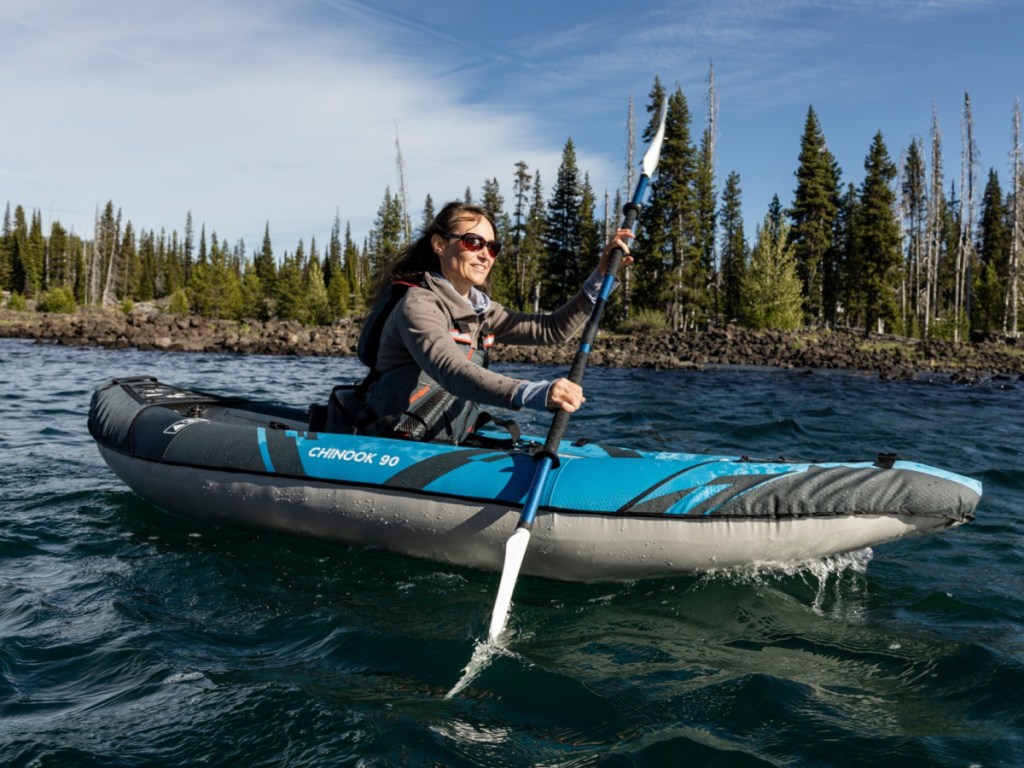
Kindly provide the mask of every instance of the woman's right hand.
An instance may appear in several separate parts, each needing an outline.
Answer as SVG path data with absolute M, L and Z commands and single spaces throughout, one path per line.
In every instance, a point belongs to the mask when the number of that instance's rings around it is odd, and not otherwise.
M 566 378 L 561 378 L 554 381 L 548 389 L 547 398 L 547 408 L 552 411 L 563 410 L 569 413 L 575 413 L 585 401 L 582 387 Z
M 634 259 L 630 254 L 630 249 L 628 241 L 634 239 L 634 235 L 630 229 L 619 228 L 602 251 L 597 270 L 602 277 L 606 274 L 609 260 L 612 252 L 617 248 L 622 249 L 623 255 L 620 265 L 627 266 L 632 263 Z

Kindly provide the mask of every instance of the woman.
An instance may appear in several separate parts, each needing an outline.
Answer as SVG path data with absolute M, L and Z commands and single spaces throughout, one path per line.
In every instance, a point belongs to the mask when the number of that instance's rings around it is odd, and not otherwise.
M 360 338 L 360 357 L 372 370 L 360 388 L 366 409 L 361 430 L 376 435 L 460 443 L 473 431 L 478 405 L 576 412 L 585 400 L 581 387 L 563 377 L 554 381 L 523 381 L 487 369 L 489 348 L 496 342 L 508 344 L 554 344 L 566 341 L 584 324 L 594 306 L 610 253 L 616 246 L 624 250 L 623 265 L 632 262 L 625 240 L 633 234 L 621 229 L 605 248 L 598 268 L 578 294 L 551 314 L 530 314 L 511 311 L 489 298 L 489 274 L 502 247 L 495 239 L 495 227 L 485 209 L 459 202 L 448 203 L 391 269 Z

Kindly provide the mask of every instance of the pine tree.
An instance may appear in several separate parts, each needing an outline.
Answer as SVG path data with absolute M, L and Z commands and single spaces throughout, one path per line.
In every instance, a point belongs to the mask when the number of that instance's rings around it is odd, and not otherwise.
M 277 289 L 277 264 L 273 251 L 269 228 L 269 222 L 266 222 L 264 235 L 261 248 L 254 258 L 254 268 L 262 293 L 260 305 L 257 315 L 259 319 L 266 320 L 273 316 L 275 311 L 273 304 Z
M 186 216 L 183 245 L 183 272 L 185 283 L 189 281 L 193 265 L 194 235 L 192 215 L 189 210 Z
M 772 238 L 777 238 L 782 230 L 784 223 L 783 217 L 784 215 L 779 197 L 776 193 L 770 201 L 766 220 L 769 231 Z
M 138 298 L 142 301 L 151 301 L 156 298 L 157 284 L 157 255 L 153 230 L 150 230 L 140 234 L 139 243 L 139 258 L 140 270 L 138 284 Z
M 329 323 L 332 319 L 328 293 L 315 239 L 313 237 L 310 248 L 310 256 L 304 265 L 303 276 L 304 308 L 300 319 L 306 324 L 323 325 Z
M 721 283 L 720 293 L 721 299 L 720 310 L 727 322 L 737 318 L 741 315 L 742 299 L 742 281 L 747 265 L 747 246 L 741 209 L 742 199 L 739 174 L 734 171 L 728 175 L 722 196 L 721 213 Z
M 206 248 L 205 226 L 200 238 L 199 255 L 192 267 L 188 287 L 188 293 L 192 309 L 202 315 L 215 318 L 241 319 L 246 313 L 246 301 L 243 295 L 241 279 L 231 260 L 227 243 L 220 243 L 215 232 L 211 233 L 211 246 Z
M 794 330 L 800 327 L 802 320 L 802 292 L 793 245 L 790 241 L 790 226 L 776 214 L 770 212 L 757 228 L 749 267 L 741 281 L 742 290 L 743 320 L 747 326 L 760 329 Z
M 427 230 L 436 216 L 435 206 L 432 196 L 428 193 L 425 198 L 421 219 L 420 231 L 422 232 Z
M 26 297 L 37 297 L 47 288 L 45 259 L 46 253 L 46 242 L 43 231 L 41 211 L 34 211 L 32 216 L 27 243 L 25 262 L 27 279 L 25 293 Z
M 512 213 L 509 249 L 510 253 L 504 258 L 510 260 L 513 277 L 513 285 L 511 306 L 520 309 L 525 308 L 524 263 L 521 253 L 521 247 L 525 235 L 529 204 L 529 196 L 533 179 L 524 161 L 518 161 L 515 166 L 515 173 L 513 183 L 514 208 Z
M 701 308 L 707 280 L 696 238 L 698 228 L 695 190 L 696 152 L 690 137 L 690 114 L 683 91 L 678 87 L 669 98 L 664 139 L 657 175 L 652 185 L 637 248 L 643 268 L 638 270 L 636 293 L 639 303 L 650 308 L 664 307 L 673 327 L 677 329 L 690 322 Z M 664 91 L 657 77 L 646 109 L 651 116 L 643 136 L 648 142 L 656 132 Z
M 926 294 L 927 278 L 927 243 L 928 193 L 922 143 L 919 139 L 912 141 L 903 165 L 901 192 L 901 209 L 903 216 L 906 245 L 904 290 L 906 313 L 913 321 L 913 328 L 919 336 L 925 326 L 924 314 L 927 308 Z
M 509 218 L 504 208 L 505 204 L 497 178 L 485 181 L 482 188 L 480 205 L 491 217 L 496 227 L 495 238 L 503 244 L 507 243 L 511 226 Z M 506 251 L 503 251 L 501 256 L 494 264 L 490 274 L 491 296 L 504 305 L 510 305 L 514 299 L 514 272 Z
M 246 315 L 246 306 L 242 283 L 242 261 L 245 250 L 244 242 L 240 240 L 237 248 L 232 253 L 226 238 L 222 242 L 217 258 L 216 265 L 219 272 L 223 275 L 224 283 L 222 303 L 223 317 L 238 321 L 243 319 Z M 212 242 L 216 243 L 216 234 L 214 233 Z
M 352 237 L 350 225 L 347 221 L 343 250 L 343 261 L 346 279 L 350 292 L 349 311 L 358 314 L 362 313 L 366 306 L 371 288 L 366 261 Z
M 597 266 L 606 240 L 602 223 L 597 219 L 597 200 L 590 180 L 589 173 L 584 173 L 581 190 L 579 219 L 580 267 L 578 274 L 580 284 Z M 579 291 L 579 284 L 575 289 Z
M 9 240 L 10 268 L 10 283 L 12 292 L 28 297 L 33 297 L 40 292 L 42 279 L 41 266 L 38 262 L 39 245 L 33 242 L 37 239 L 31 235 L 37 224 L 37 214 L 33 213 L 30 224 L 24 208 L 19 204 L 14 211 L 14 221 Z
M 542 285 L 542 300 L 545 306 L 552 308 L 563 303 L 578 291 L 581 282 L 580 247 L 580 207 L 582 191 L 573 142 L 570 137 L 565 145 L 555 187 L 548 205 L 546 224 L 546 279 Z
M 340 217 L 337 213 L 333 224 L 323 270 L 323 276 L 327 293 L 327 313 L 329 320 L 335 321 L 347 316 L 349 312 L 349 286 L 343 263 L 343 247 L 340 231 Z
M 137 244 L 133 225 L 130 221 L 126 221 L 120 247 L 121 261 L 121 271 L 120 288 L 118 296 L 121 300 L 138 297 L 141 267 Z
M 275 302 L 275 317 L 280 320 L 303 320 L 305 308 L 305 292 L 303 282 L 303 275 L 305 259 L 304 246 L 301 238 L 293 256 L 286 252 L 278 270 L 274 296 Z
M 76 245 L 73 259 L 74 261 L 74 282 L 72 288 L 76 304 L 84 304 L 86 292 L 87 271 L 86 267 L 84 245 L 80 240 L 76 238 Z
M 405 244 L 401 201 L 387 188 L 372 228 L 367 239 L 366 255 L 372 281 L 376 280 L 377 276 L 393 263 Z
M 58 287 L 67 287 L 70 283 L 72 266 L 70 262 L 70 245 L 67 232 L 59 221 L 54 220 L 51 225 L 49 237 L 45 241 L 45 268 L 44 282 L 48 289 Z
M 854 273 L 857 211 L 859 204 L 857 188 L 851 182 L 840 196 L 835 220 L 833 224 L 833 261 L 835 265 L 835 284 L 826 286 L 826 294 L 834 297 L 834 301 L 827 306 L 827 314 L 835 319 L 836 327 L 843 323 L 849 326 L 850 318 L 860 316 L 863 305 L 863 298 L 857 285 L 849 276 Z
M 255 264 L 255 259 L 247 259 L 242 268 L 242 274 L 240 288 L 241 310 L 240 308 L 241 319 L 260 319 L 265 309 L 264 292 Z
M 5 209 L 2 226 L 0 230 L 0 291 L 13 291 L 12 278 L 14 243 L 10 203 L 7 202 Z
M 169 241 L 165 231 L 161 230 L 157 248 L 157 261 L 160 265 L 160 272 L 162 279 L 160 287 L 157 293 L 158 297 L 172 296 L 184 287 L 184 267 L 178 256 L 178 248 L 177 244 L 178 232 L 173 230 Z
M 523 239 L 520 245 L 520 257 L 523 271 L 524 299 L 525 306 L 521 309 L 539 312 L 542 292 L 542 277 L 541 273 L 546 254 L 546 208 L 541 177 L 539 170 L 534 176 L 533 197 L 525 227 Z
M 119 208 L 115 213 L 112 201 L 108 201 L 101 216 L 97 222 L 94 249 L 98 258 L 98 263 L 94 272 L 97 280 L 101 280 L 103 285 L 102 293 L 98 297 L 103 307 L 113 306 L 116 299 L 116 279 L 120 269 L 121 225 L 121 212 Z
M 630 303 L 632 296 L 632 264 L 620 268 L 617 274 L 619 285 L 611 295 L 604 313 L 609 326 L 620 326 L 628 319 L 631 307 Z M 607 189 L 604 196 L 604 213 L 602 222 L 594 222 L 598 230 L 598 240 L 592 256 L 591 264 L 596 264 L 605 245 L 623 222 L 624 218 L 622 192 L 616 189 L 614 201 L 610 201 Z M 635 254 L 635 243 L 630 246 L 631 253 Z
M 937 303 L 936 308 L 936 319 L 929 337 L 956 340 L 961 332 L 962 318 L 957 311 L 956 285 L 958 278 L 957 252 L 960 245 L 961 218 L 961 203 L 955 181 L 950 181 L 948 194 L 942 197 L 943 205 L 938 217 L 937 245 L 939 256 L 936 278 Z
M 858 212 L 856 249 L 857 257 L 853 279 L 862 286 L 864 301 L 864 321 L 865 333 L 870 333 L 872 328 L 886 323 L 897 324 L 896 292 L 900 276 L 900 237 L 896 214 L 896 202 L 892 184 L 896 174 L 896 167 L 890 158 L 880 130 L 875 136 L 865 162 L 866 175 L 861 188 Z
M 207 246 L 207 241 L 205 229 L 205 223 L 201 224 L 199 246 L 197 259 L 199 263 L 207 264 L 209 258 Z M 186 237 L 186 251 L 188 248 L 187 244 L 188 240 L 188 237 Z
M 716 254 L 717 206 L 714 169 L 714 142 L 710 125 L 703 133 L 700 150 L 698 154 L 694 183 L 696 214 L 695 248 L 699 254 L 699 272 L 696 277 L 698 282 L 694 286 L 698 304 L 697 310 L 705 315 L 718 315 L 720 308 L 716 306 L 720 284 Z M 699 290 L 705 286 L 714 291 L 714 297 L 709 296 L 707 290 Z
M 805 311 L 810 321 L 817 323 L 825 321 L 834 322 L 834 318 L 828 317 L 825 311 L 824 287 L 830 267 L 826 262 L 832 243 L 833 224 L 836 214 L 840 184 L 840 170 L 827 146 L 816 112 L 809 106 L 802 138 L 798 169 L 795 173 L 798 181 L 793 206 L 789 213 L 792 224 L 790 235 L 794 247 L 805 298 Z
M 1009 206 L 1003 196 L 996 169 L 990 169 L 987 183 L 982 197 L 979 221 L 977 250 L 979 259 L 979 268 L 974 276 L 971 325 L 972 329 L 989 332 L 1002 330 L 1004 323 L 1005 297 L 1005 287 L 1009 274 L 1009 261 L 1011 241 L 1008 212 Z
M 651 185 L 645 210 L 643 224 L 634 243 L 635 269 L 631 267 L 629 276 L 630 300 L 627 316 L 635 309 L 655 308 L 663 309 L 667 292 L 665 286 L 666 273 L 671 269 L 671 259 L 667 252 L 667 238 L 664 224 L 666 216 L 662 188 L 667 186 L 667 180 L 663 183 L 664 163 L 672 146 L 666 141 L 663 145 L 658 172 Z M 650 142 L 658 128 L 657 122 L 661 107 L 667 94 L 657 75 L 648 96 L 647 106 L 648 122 L 642 134 L 642 140 Z M 668 138 L 668 116 L 666 116 L 666 138 Z M 627 158 L 631 157 L 631 147 L 627 147 Z M 627 179 L 632 169 L 627 167 Z

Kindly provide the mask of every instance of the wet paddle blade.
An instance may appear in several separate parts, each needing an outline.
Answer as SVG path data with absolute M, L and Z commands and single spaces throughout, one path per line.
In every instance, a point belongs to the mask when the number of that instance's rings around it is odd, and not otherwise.
M 664 98 L 662 103 L 659 115 L 659 126 L 644 156 L 642 163 L 642 173 L 649 178 L 653 176 L 659 161 L 666 128 L 667 108 L 667 98 Z
M 503 632 L 510 609 L 512 596 L 520 569 L 527 549 L 531 534 L 528 528 L 521 527 L 516 529 L 506 544 L 506 550 L 503 570 L 488 633 L 488 638 L 493 641 Z

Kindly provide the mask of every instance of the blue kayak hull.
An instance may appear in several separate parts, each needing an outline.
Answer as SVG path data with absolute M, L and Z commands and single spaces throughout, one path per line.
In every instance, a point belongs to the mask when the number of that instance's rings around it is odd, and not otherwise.
M 127 485 L 159 508 L 214 524 L 309 536 L 328 541 L 376 547 L 441 562 L 501 571 L 504 544 L 513 530 L 533 476 L 535 441 L 525 440 L 512 449 L 456 446 L 309 431 L 306 411 L 196 392 L 142 378 L 113 381 L 96 389 L 88 424 L 106 462 Z M 755 461 L 744 457 L 642 451 L 565 442 L 543 493 L 523 573 L 569 580 L 626 580 L 758 565 L 791 564 L 879 545 L 908 535 L 943 530 L 970 520 L 982 494 L 978 481 L 917 463 L 901 461 L 827 462 Z

